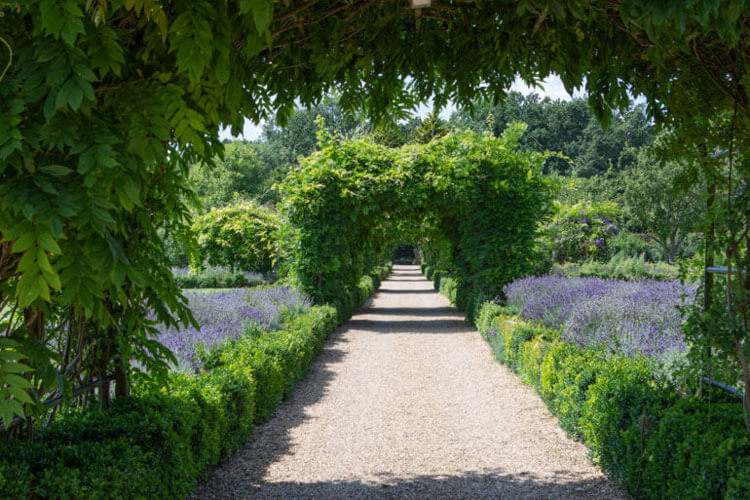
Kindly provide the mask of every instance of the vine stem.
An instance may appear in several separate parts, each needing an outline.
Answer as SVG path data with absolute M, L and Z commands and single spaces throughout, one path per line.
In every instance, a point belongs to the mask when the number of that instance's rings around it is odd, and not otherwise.
M 9 69 L 11 65 L 13 57 L 13 53 L 12 48 L 8 42 L 2 37 L 0 37 L 0 42 L 2 42 L 8 50 L 9 52 L 9 58 L 7 63 L 3 71 L 0 75 L 0 81 L 1 83 L 5 75 Z

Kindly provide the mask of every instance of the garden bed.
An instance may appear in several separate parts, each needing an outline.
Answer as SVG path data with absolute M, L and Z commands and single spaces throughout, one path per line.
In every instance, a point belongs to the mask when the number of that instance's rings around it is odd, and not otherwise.
M 553 276 L 516 281 L 506 288 L 509 306 L 502 306 L 490 301 L 483 304 L 477 323 L 479 331 L 489 343 L 495 358 L 517 373 L 539 393 L 564 430 L 587 445 L 592 459 L 636 498 L 653 499 L 673 498 L 738 500 L 750 498 L 750 436 L 744 427 L 742 405 L 730 396 L 713 393 L 712 400 L 680 396 L 667 378 L 657 376 L 654 369 L 662 357 L 658 350 L 637 347 L 643 345 L 652 346 L 648 328 L 640 330 L 631 320 L 641 314 L 646 322 L 650 319 L 660 333 L 657 338 L 668 336 L 679 344 L 671 308 L 685 302 L 677 283 L 580 282 L 559 283 Z M 631 336 L 642 341 L 612 343 L 609 335 L 636 327 Z M 620 313 L 597 302 L 603 297 L 620 302 L 635 301 Z M 576 314 L 576 304 L 589 314 Z M 602 327 L 605 334 L 598 334 L 596 327 Z M 574 329 L 579 324 L 592 328 Z M 686 293 L 694 291 L 689 284 Z
M 0 491 L 5 499 L 53 498 L 58 499 L 164 499 L 185 498 L 207 466 L 236 449 L 247 440 L 255 424 L 265 419 L 305 374 L 328 336 L 342 319 L 344 313 L 330 306 L 310 306 L 306 304 L 295 314 L 281 314 L 277 329 L 268 331 L 251 327 L 236 336 L 230 332 L 225 340 L 218 341 L 202 360 L 198 374 L 173 372 L 163 387 L 139 386 L 133 396 L 115 399 L 108 409 L 79 409 L 60 416 L 49 428 L 40 428 L 32 442 L 0 443 Z M 390 271 L 390 266 L 382 266 L 363 278 L 359 287 L 347 292 L 352 298 L 346 313 L 363 303 Z M 240 303 L 244 298 L 224 296 L 219 293 L 192 298 L 203 305 L 230 299 L 243 311 L 261 311 L 259 296 Z M 226 324 L 236 328 L 244 328 L 245 312 L 231 312 Z M 250 313 L 250 322 L 273 320 Z

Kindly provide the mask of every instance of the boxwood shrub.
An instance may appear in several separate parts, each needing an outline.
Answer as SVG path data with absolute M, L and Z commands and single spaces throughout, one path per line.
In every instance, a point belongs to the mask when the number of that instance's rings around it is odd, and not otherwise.
M 179 268 L 173 269 L 174 280 L 176 285 L 181 288 L 230 288 L 251 287 L 261 285 L 268 282 L 261 274 L 257 273 L 235 270 L 224 267 L 209 267 L 204 269 L 199 269 L 194 271 L 187 268 Z
M 133 396 L 115 399 L 108 409 L 81 409 L 61 415 L 49 428 L 39 430 L 31 442 L 0 442 L 0 496 L 4 499 L 89 499 L 114 500 L 183 498 L 187 496 L 206 467 L 217 462 L 247 440 L 255 424 L 265 419 L 305 374 L 328 336 L 342 319 L 351 314 L 351 304 L 344 311 L 328 306 L 315 306 L 300 314 L 288 317 L 281 330 L 270 332 L 252 331 L 240 339 L 222 346 L 212 353 L 201 376 L 171 374 L 168 384 L 160 389 L 143 389 Z M 390 271 L 390 266 L 382 266 L 361 279 L 359 287 L 349 292 L 353 305 L 360 306 Z
M 600 464 L 609 475 L 636 498 L 651 499 L 677 498 L 682 499 L 713 499 L 734 500 L 750 498 L 750 438 L 743 424 L 741 403 L 711 403 L 695 398 L 680 398 L 671 386 L 657 383 L 646 359 L 608 356 L 594 350 L 587 350 L 559 341 L 559 333 L 525 322 L 517 317 L 505 315 L 506 309 L 492 302 L 485 302 L 478 316 L 477 323 L 480 332 L 490 343 L 495 357 L 535 387 L 565 430 L 572 436 L 585 442 L 594 461 Z

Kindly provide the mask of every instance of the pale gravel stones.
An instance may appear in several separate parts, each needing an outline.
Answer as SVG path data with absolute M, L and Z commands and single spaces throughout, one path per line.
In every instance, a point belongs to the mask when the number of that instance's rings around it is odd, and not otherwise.
M 566 437 L 535 392 L 491 357 L 488 346 L 421 274 L 416 266 L 395 266 L 393 275 L 381 285 L 379 292 L 347 323 L 331 336 L 324 351 L 290 398 L 282 403 L 266 423 L 256 428 L 250 441 L 239 451 L 208 472 L 193 494 L 194 499 L 295 498 L 315 499 L 418 498 L 576 499 L 623 499 L 628 498 L 587 460 L 585 446 Z

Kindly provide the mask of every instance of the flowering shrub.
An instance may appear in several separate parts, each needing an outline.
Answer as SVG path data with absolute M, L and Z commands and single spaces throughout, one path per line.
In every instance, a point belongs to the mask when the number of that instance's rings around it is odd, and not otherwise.
M 267 331 L 277 329 L 285 311 L 298 312 L 310 306 L 310 300 L 294 288 L 278 286 L 252 289 L 229 289 L 215 292 L 187 291 L 185 294 L 189 301 L 189 305 L 198 324 L 198 328 L 191 327 L 180 330 L 173 328 L 163 328 L 158 340 L 172 351 L 178 360 L 180 368 L 196 371 L 201 368 L 205 354 L 217 345 L 244 335 L 249 328 L 253 327 Z
M 550 328 L 560 329 L 563 340 L 585 347 L 597 347 L 604 346 L 613 352 L 629 356 L 639 353 L 651 358 L 663 358 L 671 354 L 685 352 L 686 345 L 680 327 L 683 317 L 679 307 L 691 304 L 696 291 L 696 285 L 683 285 L 674 280 L 657 281 L 653 280 L 626 281 L 596 278 L 574 278 L 550 276 L 520 278 L 504 288 L 509 306 L 519 308 L 523 318 L 536 321 Z
M 557 203 L 557 214 L 549 225 L 544 230 L 543 246 L 554 262 L 579 261 L 594 258 L 600 259 L 608 256 L 608 245 L 610 240 L 618 235 L 618 229 L 614 221 L 619 212 L 619 208 L 613 203 L 597 203 L 589 204 L 581 202 L 571 206 Z

